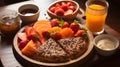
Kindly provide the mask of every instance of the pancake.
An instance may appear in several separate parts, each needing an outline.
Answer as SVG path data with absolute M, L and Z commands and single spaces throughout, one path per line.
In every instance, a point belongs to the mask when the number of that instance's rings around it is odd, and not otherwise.
M 87 44 L 85 39 L 81 37 L 73 37 L 71 38 L 61 39 L 58 41 L 61 46 L 66 52 L 67 53 L 68 53 L 71 59 L 73 59 L 77 58 L 83 54 L 86 50 L 87 48 Z
M 62 49 L 58 43 L 51 38 L 49 39 L 44 43 L 40 46 L 39 46 L 35 56 L 33 57 L 36 59 L 41 61 L 52 62 L 62 62 L 69 61 L 69 55 Z

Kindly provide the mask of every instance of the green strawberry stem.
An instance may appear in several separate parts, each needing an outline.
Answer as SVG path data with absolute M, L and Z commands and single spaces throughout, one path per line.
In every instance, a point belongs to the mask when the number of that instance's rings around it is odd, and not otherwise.
M 50 38 L 50 34 L 49 33 L 45 35 L 45 38 L 48 39 Z
M 81 27 L 80 30 L 84 30 L 87 31 L 87 29 L 83 27 Z
M 62 19 L 60 19 L 60 23 L 59 26 L 62 27 L 65 21 Z
M 55 35 L 57 32 L 55 29 L 51 34 L 51 35 Z
M 78 20 L 74 20 L 74 22 L 72 23 L 79 24 L 79 21 Z
M 34 38 L 35 40 L 39 40 L 40 38 L 40 36 L 39 35 L 35 35 Z

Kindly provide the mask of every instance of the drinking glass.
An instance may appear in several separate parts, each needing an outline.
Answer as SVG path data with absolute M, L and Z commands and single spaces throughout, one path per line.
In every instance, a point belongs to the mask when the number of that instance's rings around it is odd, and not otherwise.
M 108 11 L 108 9 L 109 5 L 107 1 L 103 0 L 88 0 L 86 3 L 86 25 L 87 29 L 91 31 L 92 33 L 96 35 L 97 33 L 97 35 L 103 33 L 104 31 L 104 27 L 106 18 Z

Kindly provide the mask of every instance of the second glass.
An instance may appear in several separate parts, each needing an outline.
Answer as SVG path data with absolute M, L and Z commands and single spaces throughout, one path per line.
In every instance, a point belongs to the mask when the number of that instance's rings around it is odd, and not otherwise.
M 103 0 L 90 0 L 86 2 L 86 25 L 87 29 L 91 31 L 92 33 L 96 35 L 96 34 L 100 34 L 104 32 L 104 27 L 106 18 L 108 11 L 108 7 L 109 5 L 107 1 Z

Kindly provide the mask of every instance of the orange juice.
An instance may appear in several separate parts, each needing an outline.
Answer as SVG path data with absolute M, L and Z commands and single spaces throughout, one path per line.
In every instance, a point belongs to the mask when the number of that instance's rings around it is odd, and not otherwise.
M 88 6 L 86 10 L 86 27 L 92 32 L 99 32 L 103 30 L 104 28 L 105 21 L 107 14 L 105 7 L 105 6 L 94 4 L 92 4 Z

